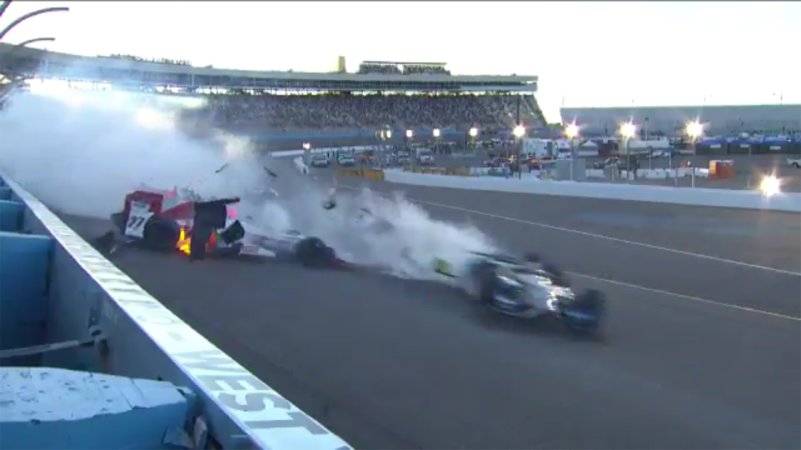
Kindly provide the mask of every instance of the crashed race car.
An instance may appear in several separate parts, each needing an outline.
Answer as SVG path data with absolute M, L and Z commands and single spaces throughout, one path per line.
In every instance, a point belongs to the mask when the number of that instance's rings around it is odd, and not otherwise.
M 340 267 L 348 264 L 339 258 L 334 250 L 317 237 L 305 236 L 294 230 L 275 236 L 268 236 L 253 226 L 238 220 L 235 210 L 230 206 L 239 202 L 240 198 L 230 198 L 203 200 L 192 192 L 185 192 L 149 190 L 137 190 L 126 195 L 123 211 L 112 215 L 111 220 L 117 232 L 111 231 L 95 240 L 95 246 L 109 255 L 123 244 L 160 252 L 177 252 L 187 255 L 191 260 L 203 259 L 207 256 L 222 257 L 252 256 L 295 261 L 307 267 Z
M 522 258 L 499 254 L 473 252 L 467 262 L 458 266 L 440 258 L 434 260 L 434 271 L 454 283 L 457 287 L 489 308 L 503 314 L 527 319 L 546 316 L 559 318 L 571 331 L 592 333 L 598 330 L 604 316 L 605 302 L 603 294 L 596 290 L 587 290 L 579 294 L 573 292 L 564 274 L 553 265 L 542 263 L 537 255 L 530 254 Z

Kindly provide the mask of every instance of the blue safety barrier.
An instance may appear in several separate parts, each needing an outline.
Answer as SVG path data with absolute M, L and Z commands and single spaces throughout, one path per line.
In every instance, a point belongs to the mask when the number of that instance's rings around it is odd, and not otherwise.
M 207 447 L 194 438 L 208 432 L 209 446 L 227 448 L 316 449 L 337 450 L 350 448 L 347 444 L 247 370 L 165 307 L 81 238 L 35 197 L 7 177 L 6 184 L 11 188 L 10 201 L 23 204 L 21 233 L 7 232 L 0 237 L 1 306 L 3 320 L 0 337 L 0 365 L 7 366 L 23 357 L 36 358 L 30 365 L 83 371 L 151 380 L 162 380 L 190 390 L 198 401 L 186 428 L 178 430 L 170 429 L 178 411 L 166 416 L 145 412 L 137 419 L 161 429 L 172 444 L 195 448 Z M 156 448 L 130 434 L 128 444 L 122 445 L 98 436 L 87 440 L 68 443 L 40 439 L 48 434 L 34 435 L 31 427 L 12 428 L 20 433 L 27 430 L 27 448 Z M 73 433 L 110 433 L 114 429 L 123 434 L 139 429 L 126 419 L 115 422 L 74 423 Z M 38 324 L 39 334 L 25 334 L 23 326 Z M 93 406 L 62 403 L 62 407 Z M 0 408 L 0 423 L 5 419 L 5 410 Z
M 153 449 L 185 447 L 182 441 L 186 438 L 181 431 L 191 415 L 196 398 L 190 391 L 179 388 L 168 382 L 147 380 L 54 368 L 0 367 L 0 434 L 3 448 L 23 450 L 60 449 L 113 449 L 130 448 Z
M 45 338 L 45 325 L 47 310 L 47 287 L 49 260 L 53 242 L 49 236 L 27 235 L 12 232 L 0 231 L 0 305 L 0 350 L 38 345 L 43 343 Z M 22 360 L 16 359 L 14 364 L 35 364 L 39 355 L 31 355 Z
M 24 204 L 8 200 L 0 200 L 0 231 L 9 231 L 14 232 L 19 231 L 22 223 Z

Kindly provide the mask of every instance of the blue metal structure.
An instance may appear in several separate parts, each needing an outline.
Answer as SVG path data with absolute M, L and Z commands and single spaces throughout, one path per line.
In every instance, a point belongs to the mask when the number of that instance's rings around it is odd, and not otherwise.
M 92 248 L 35 197 L 7 177 L 0 184 L 0 311 L 0 427 L 4 443 L 13 438 L 14 448 L 155 448 L 153 438 L 158 435 L 164 447 L 205 448 L 207 439 L 219 448 L 258 447 L 276 449 L 346 449 L 347 444 L 251 373 L 185 323 Z M 120 394 L 106 398 L 105 412 L 96 397 L 78 395 L 97 391 L 98 382 L 129 395 L 133 388 L 142 406 L 128 410 L 118 401 Z M 55 404 L 43 398 L 40 391 L 69 400 Z M 135 436 L 121 431 L 141 428 L 145 431 Z M 114 437 L 106 435 L 113 429 L 119 431 Z

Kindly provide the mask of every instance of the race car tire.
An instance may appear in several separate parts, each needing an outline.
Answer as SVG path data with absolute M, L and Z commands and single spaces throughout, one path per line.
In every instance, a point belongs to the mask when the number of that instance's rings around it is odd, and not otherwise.
M 180 234 L 180 227 L 175 220 L 157 215 L 150 217 L 145 225 L 143 232 L 142 246 L 147 249 L 157 251 L 167 252 L 175 250 Z
M 550 263 L 543 263 L 542 268 L 550 277 L 553 284 L 562 287 L 569 287 L 570 285 L 569 281 L 563 272 L 556 266 Z M 526 252 L 523 257 L 526 262 L 533 263 L 541 263 L 542 261 L 541 257 L 536 252 Z
M 477 281 L 479 288 L 479 301 L 484 304 L 488 305 L 494 302 L 497 288 L 498 286 L 498 277 L 495 265 L 487 262 L 479 264 L 474 270 L 473 278 Z
M 562 287 L 570 287 L 570 283 L 565 274 L 559 268 L 552 264 L 544 264 L 543 269 L 550 275 L 551 281 L 554 285 Z
M 321 239 L 314 237 L 307 237 L 298 242 L 295 247 L 295 254 L 300 263 L 305 267 L 327 267 L 332 265 L 336 257 L 334 250 L 326 245 Z
M 563 306 L 562 313 L 562 318 L 567 328 L 571 331 L 578 334 L 594 334 L 601 327 L 605 313 L 605 299 L 603 293 L 594 289 L 589 289 L 576 297 L 573 301 Z

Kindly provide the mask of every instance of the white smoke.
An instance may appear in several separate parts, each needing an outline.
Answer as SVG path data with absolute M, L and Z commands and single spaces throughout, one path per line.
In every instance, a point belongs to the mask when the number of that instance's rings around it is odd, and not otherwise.
M 167 102 L 155 95 L 115 91 L 92 91 L 73 89 L 52 83 L 31 86 L 31 91 L 14 94 L 0 115 L 0 168 L 50 206 L 66 213 L 105 218 L 122 208 L 122 201 L 126 193 L 144 184 L 153 187 L 191 186 L 200 194 L 218 196 L 236 195 L 264 182 L 265 175 L 246 141 L 220 132 L 214 133 L 211 139 L 203 141 L 192 139 L 177 131 L 176 115 L 186 102 L 195 102 L 199 100 L 175 98 Z M 226 164 L 224 171 L 216 174 Z
M 315 185 L 287 164 L 276 179 L 268 176 L 248 140 L 218 131 L 210 133 L 211 138 L 202 141 L 187 137 L 177 126 L 176 115 L 182 108 L 198 106 L 202 99 L 173 97 L 115 91 L 84 91 L 48 85 L 15 94 L 0 115 L 0 168 L 50 206 L 65 213 L 104 218 L 121 209 L 124 195 L 143 185 L 153 188 L 189 187 L 204 197 L 241 196 L 244 202 L 237 206 L 238 215 L 270 234 L 296 229 L 307 235 L 318 236 L 354 262 L 382 267 L 399 277 L 430 278 L 434 257 L 442 257 L 458 265 L 469 256 L 469 251 L 491 251 L 495 245 L 476 229 L 434 220 L 422 209 L 398 195 L 389 198 L 367 190 L 357 193 L 339 190 L 337 209 L 325 210 L 320 206 L 328 194 L 326 186 Z M 280 197 L 266 194 L 272 187 L 279 191 Z
M 255 218 L 265 230 L 272 231 L 293 228 L 305 234 L 319 237 L 338 251 L 342 257 L 353 262 L 381 268 L 396 276 L 419 279 L 434 279 L 433 265 L 435 258 L 442 258 L 456 265 L 463 265 L 474 251 L 492 252 L 497 250 L 496 245 L 485 235 L 474 227 L 435 220 L 422 208 L 404 198 L 400 193 L 387 196 L 365 189 L 357 193 L 342 190 L 337 196 L 337 208 L 327 211 L 320 206 L 329 193 L 308 183 L 305 188 L 296 189 L 289 197 L 270 200 L 260 206 L 261 215 Z
M 417 205 L 407 200 L 399 193 L 388 198 L 364 189 L 358 197 L 359 205 L 365 205 L 370 212 L 364 214 L 360 228 L 375 230 L 375 234 L 368 234 L 367 245 L 356 246 L 360 232 L 349 232 L 344 236 L 332 238 L 332 242 L 339 241 L 345 250 L 353 248 L 354 256 L 371 264 L 384 266 L 394 275 L 425 279 L 434 276 L 432 271 L 434 258 L 442 258 L 457 266 L 464 265 L 471 256 L 472 251 L 493 251 L 495 247 L 491 240 L 478 230 L 472 227 L 439 221 L 432 219 L 426 211 Z M 343 219 L 352 223 L 354 218 L 353 213 Z M 357 221 L 360 211 L 355 211 Z

